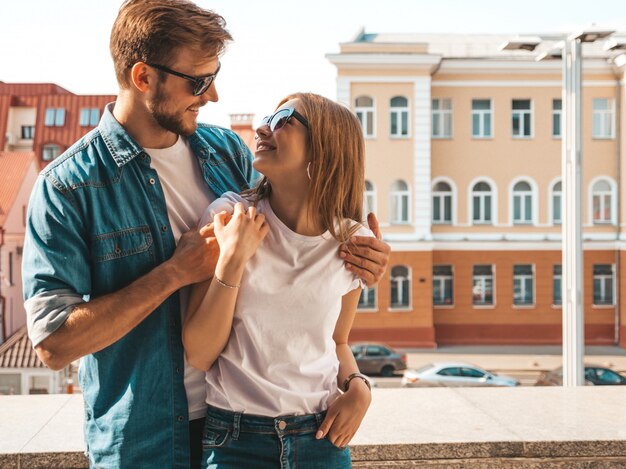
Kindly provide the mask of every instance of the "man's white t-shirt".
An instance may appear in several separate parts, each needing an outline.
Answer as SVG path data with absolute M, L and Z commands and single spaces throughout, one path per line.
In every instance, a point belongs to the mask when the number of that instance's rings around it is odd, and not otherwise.
M 202 176 L 200 167 L 197 159 L 193 153 L 186 138 L 180 137 L 173 146 L 163 149 L 156 149 L 144 148 L 151 158 L 151 166 L 156 170 L 164 192 L 168 215 L 174 238 L 177 244 L 183 233 L 197 227 L 199 217 L 210 203 L 215 200 L 215 196 L 208 187 Z M 185 359 L 185 385 L 189 409 L 189 420 L 203 417 L 206 410 L 205 397 L 206 393 L 205 384 L 205 372 L 190 366 Z M 181 313 L 184 319 L 190 292 L 190 286 L 179 290 Z
M 337 379 L 339 364 L 332 336 L 340 313 L 343 295 L 361 286 L 361 281 L 346 269 L 338 255 L 339 243 L 328 232 L 319 236 L 303 236 L 292 231 L 274 214 L 268 200 L 264 199 L 257 204 L 257 211 L 265 215 L 269 228 L 269 233 L 245 267 L 236 303 L 231 333 L 226 347 L 206 375 L 208 404 L 227 410 L 274 417 L 289 414 L 307 414 L 324 411 L 339 393 Z M 201 223 L 206 223 L 223 210 L 232 213 L 235 203 L 242 202 L 246 210 L 251 204 L 239 195 L 228 192 L 211 204 L 201 219 Z M 370 231 L 362 227 L 356 234 L 362 236 L 372 236 Z

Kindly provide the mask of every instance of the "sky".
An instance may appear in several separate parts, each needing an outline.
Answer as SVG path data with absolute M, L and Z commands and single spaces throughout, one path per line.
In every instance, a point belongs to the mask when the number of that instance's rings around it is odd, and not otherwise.
M 225 17 L 228 28 L 234 38 L 222 60 L 222 68 L 216 84 L 220 98 L 219 103 L 210 103 L 200 111 L 199 120 L 225 126 L 229 125 L 231 113 L 254 113 L 256 123 L 272 111 L 283 96 L 296 91 L 311 91 L 334 99 L 336 95 L 336 70 L 324 55 L 339 52 L 339 43 L 351 41 L 362 27 L 369 33 L 488 33 L 520 34 L 575 31 L 593 24 L 626 31 L 626 0 L 620 0 L 378 0 L 268 0 L 264 1 L 230 0 L 196 0 L 200 6 L 213 10 Z M 110 30 L 122 0 L 0 0 L 0 82 L 53 82 L 77 94 L 116 94 L 118 89 L 108 48 Z

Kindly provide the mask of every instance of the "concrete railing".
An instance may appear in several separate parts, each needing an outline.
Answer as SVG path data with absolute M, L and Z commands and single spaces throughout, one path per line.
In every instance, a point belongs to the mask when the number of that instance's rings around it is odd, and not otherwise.
M 480 389 L 474 388 L 375 389 L 372 406 L 351 446 L 355 468 L 521 468 L 626 468 L 626 388 L 619 386 L 602 387 L 561 388 L 557 387 Z M 82 395 L 51 395 L 47 396 L 0 396 L 0 467 L 4 469 L 59 468 L 86 468 L 88 464 L 83 452 L 84 445 L 82 429 Z

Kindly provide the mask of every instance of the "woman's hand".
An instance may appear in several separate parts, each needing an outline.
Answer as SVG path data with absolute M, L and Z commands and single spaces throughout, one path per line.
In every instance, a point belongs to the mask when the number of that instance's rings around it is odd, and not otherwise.
M 348 445 L 358 429 L 368 409 L 371 402 L 371 392 L 367 385 L 360 379 L 353 379 L 350 384 L 348 391 L 337 398 L 328 408 L 327 414 L 316 435 L 317 440 L 328 436 L 329 441 L 338 448 L 342 448 Z
M 215 235 L 220 248 L 220 261 L 224 261 L 228 263 L 233 263 L 239 266 L 243 266 L 254 254 L 269 230 L 268 226 L 265 222 L 265 216 L 262 214 L 258 214 L 256 208 L 251 205 L 245 213 L 242 202 L 234 205 L 234 211 L 231 217 L 225 212 L 221 212 L 214 217 L 214 225 Z

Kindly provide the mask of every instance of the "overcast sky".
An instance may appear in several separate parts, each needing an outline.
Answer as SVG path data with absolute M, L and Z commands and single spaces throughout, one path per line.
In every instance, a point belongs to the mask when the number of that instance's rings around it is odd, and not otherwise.
M 235 40 L 222 60 L 222 69 L 217 84 L 220 100 L 217 104 L 210 103 L 201 111 L 200 120 L 228 126 L 230 113 L 255 113 L 257 121 L 272 110 L 285 94 L 296 91 L 313 91 L 335 99 L 336 69 L 325 58 L 325 54 L 339 51 L 339 42 L 351 41 L 362 26 L 367 32 L 434 33 L 527 33 L 568 32 L 594 23 L 626 31 L 626 0 L 386 0 L 277 0 L 257 1 L 235 0 L 197 0 L 198 4 L 222 14 Z M 75 93 L 88 94 L 116 94 L 117 86 L 108 49 L 110 30 L 120 5 L 121 0 L 0 0 L 0 82 L 53 82 Z

